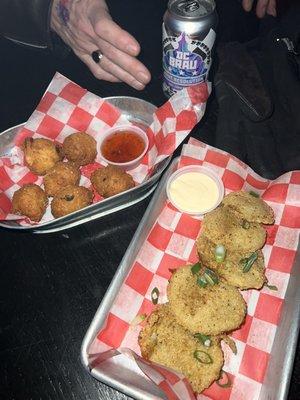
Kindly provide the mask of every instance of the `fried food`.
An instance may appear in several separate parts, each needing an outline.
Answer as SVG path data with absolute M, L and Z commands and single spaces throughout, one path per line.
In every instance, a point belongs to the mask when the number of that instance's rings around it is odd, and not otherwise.
M 111 165 L 96 170 L 92 173 L 91 177 L 91 181 L 93 186 L 98 193 L 105 198 L 110 197 L 134 187 L 135 186 L 134 181 L 131 175 L 127 173 L 118 167 Z
M 72 185 L 78 186 L 80 179 L 80 172 L 78 167 L 74 163 L 68 162 L 57 162 L 54 167 L 50 169 L 46 175 L 43 180 L 45 191 L 48 197 L 52 197 L 60 190 L 67 186 Z
M 266 239 L 266 231 L 260 224 L 246 221 L 248 225 L 245 225 L 245 220 L 236 216 L 228 207 L 220 207 L 205 215 L 202 226 L 201 234 L 203 234 L 216 245 L 221 244 L 228 250 L 245 253 L 249 252 L 251 253 L 263 247 Z
M 187 329 L 194 333 L 200 332 L 207 335 L 216 335 L 234 330 L 240 326 L 244 320 L 246 312 L 246 304 L 242 296 L 236 288 L 221 281 L 217 284 L 201 287 L 197 282 L 197 275 L 192 273 L 191 266 L 185 266 L 176 270 L 171 277 L 167 290 L 170 307 L 176 318 L 177 322 Z
M 238 192 L 233 192 L 225 196 L 221 204 L 229 208 L 231 212 L 235 214 L 239 218 L 243 218 L 249 222 L 253 222 L 265 224 L 274 224 L 274 213 L 271 207 L 259 197 L 256 197 L 247 192 L 243 191 Z
M 194 391 L 199 393 L 210 386 L 212 382 L 219 378 L 224 359 L 219 338 L 211 338 L 211 347 L 206 347 L 190 332 L 177 323 L 172 313 L 168 304 L 160 305 L 147 319 L 145 326 L 140 333 L 139 338 L 139 343 L 142 355 L 144 358 L 176 370 L 184 374 L 190 383 Z M 212 363 L 204 363 L 198 360 L 204 356 L 204 361 Z
M 69 186 L 57 192 L 53 199 L 51 205 L 51 212 L 55 218 L 61 217 L 83 208 L 91 204 L 93 199 L 93 193 L 88 189 L 84 187 L 80 186 Z
M 84 132 L 76 132 L 66 137 L 63 143 L 63 150 L 65 155 L 68 160 L 73 162 L 77 164 L 83 166 L 94 162 L 97 154 L 96 144 L 96 140 L 91 136 Z
M 39 222 L 43 216 L 46 210 L 48 204 L 48 200 L 46 195 L 42 188 L 35 184 L 26 184 L 15 192 L 14 192 L 12 200 L 12 213 L 26 216 L 32 220 L 32 221 Z
M 260 289 L 266 283 L 264 258 L 261 250 L 257 251 L 258 258 L 247 272 L 243 272 L 243 265 L 242 261 L 251 256 L 252 253 L 246 253 L 226 251 L 224 262 L 217 262 L 215 255 L 215 245 L 204 235 L 200 235 L 196 242 L 197 249 L 200 260 L 204 265 L 212 269 L 229 284 L 242 290 L 249 289 Z
M 43 138 L 26 138 L 23 144 L 24 159 L 27 166 L 32 172 L 38 175 L 44 175 L 59 161 L 63 159 L 63 154 L 61 148 L 50 140 Z

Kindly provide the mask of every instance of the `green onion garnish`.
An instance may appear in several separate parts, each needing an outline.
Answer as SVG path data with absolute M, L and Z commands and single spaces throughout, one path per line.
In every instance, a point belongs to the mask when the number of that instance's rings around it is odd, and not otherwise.
M 211 341 L 210 336 L 205 335 L 200 333 L 196 333 L 195 335 L 194 333 L 194 337 L 200 341 L 204 346 L 209 347 L 211 346 Z
M 259 198 L 260 197 L 259 194 L 251 190 L 250 192 L 249 190 L 249 194 L 253 196 L 254 197 Z
M 219 278 L 217 274 L 215 272 L 208 268 L 205 268 L 204 275 L 208 283 L 212 285 L 220 283 L 219 282 Z
M 244 273 L 249 272 L 249 271 L 258 257 L 258 253 L 256 252 L 254 252 L 247 258 L 240 260 L 240 262 L 243 266 L 243 271 Z
M 265 284 L 264 286 L 271 290 L 275 291 L 279 291 L 278 290 L 277 286 L 273 285 Z
M 225 258 L 226 252 L 226 250 L 224 246 L 222 245 L 217 245 L 215 248 L 214 254 L 215 256 L 215 260 L 219 263 L 223 262 Z
M 200 362 L 204 364 L 212 364 L 213 362 L 213 360 L 209 354 L 201 350 L 195 350 L 194 353 L 194 358 L 195 358 Z
M 199 262 L 195 264 L 191 267 L 191 271 L 194 276 L 196 274 L 200 271 L 201 267 L 201 263 Z
M 221 374 L 219 379 L 216 382 L 216 384 L 222 388 L 227 388 L 231 387 L 232 384 L 228 374 L 225 371 L 221 370 Z M 226 377 L 226 381 L 223 383 L 219 382 L 224 379 L 224 375 Z
M 208 284 L 208 283 L 205 277 L 204 276 L 203 274 L 201 277 L 200 275 L 197 279 L 197 283 L 200 287 L 205 288 Z
M 151 295 L 151 300 L 154 305 L 156 305 L 158 303 L 159 295 L 159 291 L 157 287 L 156 287 L 152 290 Z
M 244 218 L 242 222 L 242 227 L 245 229 L 249 229 L 250 228 L 250 224 L 249 221 L 245 220 Z
M 131 324 L 132 326 L 136 326 L 140 324 L 143 320 L 144 321 L 147 316 L 146 314 L 139 314 L 131 321 Z

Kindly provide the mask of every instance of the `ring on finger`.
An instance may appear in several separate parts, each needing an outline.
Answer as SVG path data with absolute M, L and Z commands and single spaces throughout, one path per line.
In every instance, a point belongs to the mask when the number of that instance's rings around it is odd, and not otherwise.
M 99 64 L 102 58 L 103 58 L 103 54 L 99 49 L 94 51 L 91 54 L 91 56 L 94 62 L 98 64 Z

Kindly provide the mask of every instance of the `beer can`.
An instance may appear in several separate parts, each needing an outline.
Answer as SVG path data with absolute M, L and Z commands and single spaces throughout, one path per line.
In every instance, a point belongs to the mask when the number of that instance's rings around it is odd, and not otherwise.
M 216 36 L 216 28 L 218 20 L 214 0 L 169 0 L 167 10 L 164 15 L 162 44 L 163 50 L 163 91 L 168 98 L 178 91 L 186 87 L 195 85 L 207 80 L 209 71 L 212 61 L 212 51 Z

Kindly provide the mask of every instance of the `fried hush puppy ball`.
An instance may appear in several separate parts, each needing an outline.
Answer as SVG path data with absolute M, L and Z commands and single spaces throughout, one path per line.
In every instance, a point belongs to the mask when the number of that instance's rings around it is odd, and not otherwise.
M 93 193 L 88 189 L 84 187 L 80 186 L 68 186 L 56 193 L 51 203 L 51 211 L 54 217 L 57 218 L 61 217 L 81 209 L 91 204 L 93 199 Z
M 43 182 L 44 184 L 45 191 L 48 197 L 52 197 L 59 191 L 67 186 L 78 186 L 80 179 L 80 172 L 78 167 L 74 163 L 68 162 L 59 162 L 52 168 L 51 168 L 44 178 Z
M 46 195 L 44 191 L 38 185 L 34 184 L 26 184 L 15 192 L 12 199 L 12 213 L 26 216 L 32 220 L 32 221 L 39 222 L 43 216 L 46 210 L 48 204 L 48 200 Z
M 138 341 L 144 358 L 168 367 L 178 371 L 185 375 L 195 392 L 199 393 L 210 386 L 214 381 L 220 378 L 220 372 L 224 362 L 224 358 L 220 343 L 219 337 L 210 337 L 211 345 L 208 347 L 204 346 L 192 333 L 177 323 L 176 319 L 170 309 L 169 304 L 164 304 L 157 307 L 146 320 L 146 324 L 140 333 Z
M 45 175 L 58 161 L 62 160 L 63 156 L 61 148 L 57 145 L 48 139 L 42 138 L 26 138 L 23 144 L 23 147 L 25 163 L 30 170 L 37 175 Z
M 91 181 L 93 186 L 97 192 L 99 194 L 105 198 L 110 197 L 134 187 L 135 185 L 134 181 L 131 175 L 127 173 L 118 167 L 111 165 L 95 170 L 91 175 Z
M 63 150 L 65 155 L 68 160 L 73 162 L 81 166 L 89 164 L 94 162 L 97 154 L 96 143 L 95 139 L 91 136 L 84 132 L 76 132 L 66 137 L 63 143 Z

